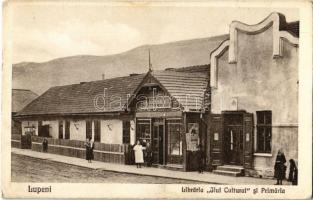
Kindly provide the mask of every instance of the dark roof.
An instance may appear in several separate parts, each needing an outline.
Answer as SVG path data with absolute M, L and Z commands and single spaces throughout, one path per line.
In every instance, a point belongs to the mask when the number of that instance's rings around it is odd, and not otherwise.
M 198 73 L 200 72 L 203 73 L 209 73 L 210 69 L 209 71 L 209 64 L 205 64 L 207 65 L 201 65 L 193 66 L 178 68 L 168 68 L 164 70 L 166 71 L 170 71 L 183 72 L 196 73 L 194 72 Z
M 204 94 L 208 87 L 209 81 L 209 73 L 193 72 L 188 72 L 166 71 L 155 71 L 151 74 L 162 84 L 162 86 L 166 89 L 170 96 L 174 97 L 180 105 L 182 105 L 185 111 L 195 110 L 199 110 L 203 108 Z
M 21 110 L 28 104 L 36 98 L 38 97 L 38 95 L 30 90 L 22 89 L 12 89 L 12 111 L 13 113 L 17 112 Z
M 299 21 L 294 21 L 296 22 L 291 22 L 287 24 L 286 25 L 284 28 L 284 30 L 288 31 L 290 33 L 295 36 L 299 38 Z
M 94 113 L 98 113 L 123 111 L 126 104 L 129 98 L 127 95 L 133 95 L 133 94 L 143 80 L 146 74 L 140 74 L 131 76 L 114 78 L 100 81 L 96 81 L 70 85 L 52 87 L 18 113 L 18 116 L 55 114 L 71 114 Z M 169 93 L 173 97 L 187 110 L 199 110 L 202 105 L 203 96 L 209 82 L 208 65 L 201 66 L 195 66 L 177 69 L 170 71 L 153 71 L 152 74 Z M 103 109 L 104 103 L 103 98 L 105 87 L 106 89 L 105 96 L 107 97 L 106 108 Z M 97 99 L 98 110 L 95 104 L 95 99 Z M 186 95 L 190 95 L 188 99 L 186 103 Z
M 66 114 L 89 113 L 96 113 L 118 111 L 124 110 L 120 105 L 124 106 L 127 101 L 127 94 L 132 94 L 142 81 L 145 74 L 142 74 L 134 76 L 121 77 L 98 81 L 89 82 L 78 84 L 52 87 L 22 110 L 22 111 L 18 113 L 19 116 L 26 115 L 55 114 Z M 103 105 L 103 98 L 105 87 L 106 89 L 105 96 L 109 97 L 106 103 L 106 110 L 102 109 Z M 107 105 L 113 102 L 113 101 L 118 102 L 110 106 Z M 95 106 L 95 99 L 97 99 L 97 106 Z

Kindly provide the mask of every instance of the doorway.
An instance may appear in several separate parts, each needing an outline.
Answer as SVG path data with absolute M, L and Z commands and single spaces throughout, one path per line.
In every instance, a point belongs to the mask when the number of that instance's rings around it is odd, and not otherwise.
M 243 165 L 243 145 L 244 140 L 243 135 L 243 115 L 240 113 L 228 113 L 224 115 L 224 160 L 225 164 L 236 165 Z
M 158 164 L 163 165 L 166 163 L 166 159 L 165 155 L 166 155 L 165 149 L 164 147 L 166 146 L 165 141 L 164 121 L 163 119 L 162 119 L 154 119 L 153 122 L 152 142 L 153 160 L 153 164 Z

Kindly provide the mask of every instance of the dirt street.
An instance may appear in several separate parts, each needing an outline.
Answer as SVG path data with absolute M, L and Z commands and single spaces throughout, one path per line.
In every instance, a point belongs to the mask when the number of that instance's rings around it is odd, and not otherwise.
M 12 153 L 12 173 L 11 177 L 13 182 L 61 182 L 84 183 L 125 183 L 166 184 L 203 184 L 202 182 L 165 178 L 156 177 L 121 173 L 99 170 L 95 170 L 56 162 L 47 160 L 39 159 Z

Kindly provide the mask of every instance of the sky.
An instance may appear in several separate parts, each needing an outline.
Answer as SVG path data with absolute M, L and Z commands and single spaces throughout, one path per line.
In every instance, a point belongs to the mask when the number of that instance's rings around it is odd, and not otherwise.
M 106 4 L 88 4 L 60 3 L 17 3 L 10 6 L 10 14 L 8 18 L 12 49 L 12 59 L 13 63 L 25 62 L 44 62 L 55 58 L 79 55 L 104 55 L 120 53 L 145 44 L 157 44 L 175 41 L 207 37 L 228 33 L 229 25 L 234 19 L 249 24 L 254 24 L 260 22 L 272 12 L 274 11 L 283 13 L 286 17 L 287 21 L 292 21 L 299 20 L 297 9 L 279 8 L 251 8 L 243 7 L 235 8 L 227 7 L 190 6 L 186 5 L 174 6 L 168 6 L 164 5 L 160 6 L 135 5 L 131 4 L 127 5 L 123 4 L 119 6 L 110 6 Z

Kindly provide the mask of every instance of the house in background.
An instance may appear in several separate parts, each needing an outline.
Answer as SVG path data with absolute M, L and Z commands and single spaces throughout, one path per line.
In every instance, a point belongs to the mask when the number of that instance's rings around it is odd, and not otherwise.
M 108 162 L 126 163 L 127 148 L 138 140 L 151 143 L 153 154 L 153 164 L 157 166 L 186 171 L 191 171 L 197 168 L 198 162 L 196 153 L 200 144 L 205 152 L 205 161 L 206 169 L 215 173 L 235 176 L 242 175 L 272 177 L 277 151 L 283 149 L 287 159 L 298 159 L 298 54 L 299 22 L 287 23 L 284 16 L 278 13 L 273 13 L 257 25 L 247 25 L 236 21 L 230 24 L 229 36 L 225 37 L 219 46 L 212 48 L 212 52 L 208 52 L 208 65 L 197 66 L 174 69 L 170 68 L 162 71 L 150 71 L 145 74 L 134 74 L 129 76 L 51 88 L 17 114 L 15 118 L 22 121 L 22 135 L 27 131 L 25 127 L 34 126 L 33 133 L 35 139 L 32 148 L 39 151 L 42 137 L 50 137 L 50 152 L 73 156 L 82 157 L 84 150 L 83 142 L 90 136 L 95 140 L 95 159 Z
M 12 114 L 11 133 L 14 134 L 20 134 L 22 133 L 21 128 L 21 123 L 13 118 L 13 117 L 27 105 L 31 102 L 36 98 L 38 97 L 38 95 L 30 90 L 24 89 L 12 89 Z

